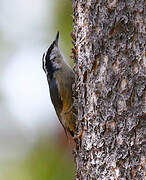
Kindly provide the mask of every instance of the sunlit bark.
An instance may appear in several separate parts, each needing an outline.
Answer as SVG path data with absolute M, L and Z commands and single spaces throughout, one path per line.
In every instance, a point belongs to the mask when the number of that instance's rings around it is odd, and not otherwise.
M 76 179 L 103 180 L 115 179 L 129 180 L 131 179 L 140 180 L 144 179 L 144 128 L 145 110 L 144 101 L 145 97 L 144 92 L 145 88 L 144 51 L 144 46 L 145 40 L 144 35 L 145 31 L 144 22 L 144 0 L 73 0 L 73 23 L 74 29 L 72 35 L 74 42 L 74 46 L 73 53 L 75 62 L 76 84 L 75 88 L 78 93 L 78 111 L 79 131 L 83 125 L 83 132 L 80 146 L 74 153 L 77 170 L 76 175 Z

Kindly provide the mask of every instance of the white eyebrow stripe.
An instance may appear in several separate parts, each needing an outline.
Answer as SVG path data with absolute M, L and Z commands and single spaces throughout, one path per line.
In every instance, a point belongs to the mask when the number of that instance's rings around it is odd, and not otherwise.
M 45 73 L 48 74 L 46 66 L 46 60 L 47 50 L 43 55 L 43 65 Z

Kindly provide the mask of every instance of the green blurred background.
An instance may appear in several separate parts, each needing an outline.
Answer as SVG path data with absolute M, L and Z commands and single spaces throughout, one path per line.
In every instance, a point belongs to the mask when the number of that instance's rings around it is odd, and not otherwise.
M 60 40 L 59 42 L 60 48 L 67 60 L 71 54 L 71 46 L 72 48 L 70 33 L 72 30 L 72 7 L 71 0 L 1 0 L 0 11 L 0 180 L 69 180 L 74 179 L 74 169 L 72 153 L 72 140 L 67 140 L 64 132 L 57 118 L 50 100 L 48 87 L 45 74 L 42 69 L 41 61 L 42 55 L 46 49 L 54 39 L 58 30 L 60 31 Z M 73 62 L 68 61 L 72 66 Z

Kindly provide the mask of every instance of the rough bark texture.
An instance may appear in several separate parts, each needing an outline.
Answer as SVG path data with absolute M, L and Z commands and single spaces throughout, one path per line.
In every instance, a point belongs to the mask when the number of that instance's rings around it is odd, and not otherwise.
M 144 130 L 145 110 L 144 101 L 145 97 L 144 90 L 145 92 L 144 49 L 145 38 L 144 15 L 144 0 L 73 0 L 73 22 L 74 29 L 72 35 L 74 42 L 73 52 L 75 63 L 76 83 L 75 88 L 78 94 L 78 109 L 79 131 L 83 125 L 84 128 L 79 149 L 76 149 L 74 155 L 77 169 L 76 176 L 76 180 L 111 180 L 144 180 Z

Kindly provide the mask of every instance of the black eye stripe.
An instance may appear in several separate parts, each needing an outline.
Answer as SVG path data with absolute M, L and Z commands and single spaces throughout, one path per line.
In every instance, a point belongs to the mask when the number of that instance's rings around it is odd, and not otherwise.
M 53 61 L 57 58 L 55 57 L 50 60 Z
M 49 73 L 51 69 L 49 68 L 54 64 L 55 64 L 56 55 L 55 57 L 54 54 L 55 56 L 54 51 L 55 46 L 56 48 L 55 41 L 53 41 L 53 42 L 47 50 L 43 55 L 42 60 L 42 68 L 44 69 L 45 73 Z
M 46 59 L 50 59 L 50 55 L 52 51 L 54 48 L 55 42 L 53 42 L 48 49 L 46 53 L 45 59 L 48 60 Z

